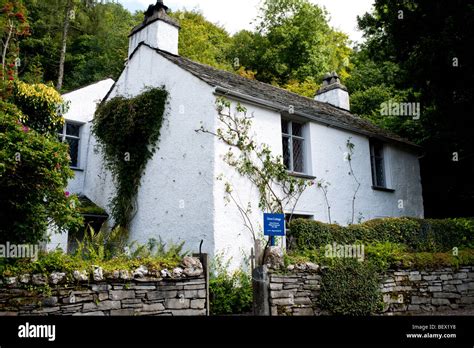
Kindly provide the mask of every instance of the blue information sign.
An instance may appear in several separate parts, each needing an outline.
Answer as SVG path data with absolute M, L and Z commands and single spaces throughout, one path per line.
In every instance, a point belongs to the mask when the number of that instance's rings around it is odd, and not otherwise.
M 284 214 L 276 214 L 264 213 L 264 235 L 271 236 L 284 236 L 285 234 L 285 218 Z

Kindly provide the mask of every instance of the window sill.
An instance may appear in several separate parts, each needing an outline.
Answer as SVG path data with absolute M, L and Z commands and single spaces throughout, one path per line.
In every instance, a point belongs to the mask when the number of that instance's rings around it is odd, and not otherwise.
M 396 191 L 394 189 L 386 188 L 387 187 L 372 186 L 373 191 L 374 190 L 388 192 L 392 192 L 392 193 Z
M 80 168 L 74 167 L 71 166 L 70 169 L 74 171 L 83 172 L 84 170 Z
M 301 173 L 287 171 L 288 175 L 299 178 L 311 180 L 313 180 L 317 178 L 314 176 L 309 175 Z

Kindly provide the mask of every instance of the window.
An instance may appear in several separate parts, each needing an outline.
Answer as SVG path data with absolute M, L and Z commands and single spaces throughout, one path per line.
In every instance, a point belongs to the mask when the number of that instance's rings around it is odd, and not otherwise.
M 293 121 L 286 120 L 282 120 L 282 132 L 283 154 L 284 165 L 290 172 L 303 173 L 305 172 L 304 157 L 304 141 L 303 132 L 304 124 Z
M 71 162 L 70 163 L 71 167 L 78 167 L 78 162 L 80 135 L 80 129 L 81 125 L 76 123 L 72 123 L 67 121 L 59 132 L 58 136 L 60 141 L 69 143 L 69 154 L 71 158 Z
M 387 187 L 386 181 L 384 159 L 384 154 L 383 143 L 379 142 L 380 141 L 371 140 L 370 143 L 371 162 L 372 176 L 372 182 L 374 187 L 385 188 Z

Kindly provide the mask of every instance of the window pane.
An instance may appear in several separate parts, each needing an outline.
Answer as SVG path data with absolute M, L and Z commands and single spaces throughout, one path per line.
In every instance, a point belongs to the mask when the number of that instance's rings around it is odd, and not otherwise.
M 385 187 L 385 179 L 383 163 L 383 159 L 377 158 L 375 158 L 376 181 L 376 185 L 380 187 Z
M 281 120 L 282 133 L 287 134 L 288 134 L 288 121 L 284 120 Z
M 76 167 L 77 167 L 78 163 L 79 139 L 66 138 L 67 141 L 69 145 L 69 154 L 71 158 L 71 166 Z
M 290 155 L 289 142 L 289 138 L 287 137 L 283 137 L 283 162 L 286 168 L 289 169 L 290 169 Z
M 292 133 L 293 135 L 302 137 L 302 128 L 303 128 L 302 124 L 293 122 L 292 125 Z
M 298 172 L 304 172 L 304 167 L 303 163 L 304 159 L 303 152 L 303 140 L 299 139 L 293 138 L 293 171 Z
M 56 133 L 61 134 L 62 134 L 64 130 L 64 126 L 61 124 L 59 125 L 57 125 L 56 128 Z
M 66 126 L 66 135 L 69 135 L 79 137 L 79 133 L 80 125 L 69 123 L 67 123 Z
M 375 142 L 373 146 L 374 156 L 382 158 L 383 156 L 383 145 L 379 143 Z
M 376 177 L 375 161 L 375 157 L 373 156 L 372 155 L 370 159 L 371 161 L 371 166 L 372 180 L 372 184 L 373 186 L 377 186 Z

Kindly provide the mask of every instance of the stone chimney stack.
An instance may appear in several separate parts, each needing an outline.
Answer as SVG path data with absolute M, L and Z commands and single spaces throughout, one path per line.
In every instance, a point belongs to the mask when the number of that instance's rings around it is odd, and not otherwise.
M 339 77 L 335 72 L 324 75 L 322 86 L 315 96 L 315 100 L 322 102 L 328 103 L 332 105 L 349 111 L 350 109 L 349 95 L 346 87 L 341 84 Z
M 142 23 L 133 28 L 129 36 L 129 57 L 140 43 L 140 42 L 144 42 L 152 47 L 177 55 L 178 53 L 179 23 L 167 14 L 168 7 L 164 5 L 162 0 L 158 0 L 155 5 L 150 5 L 145 13 L 144 19 Z

